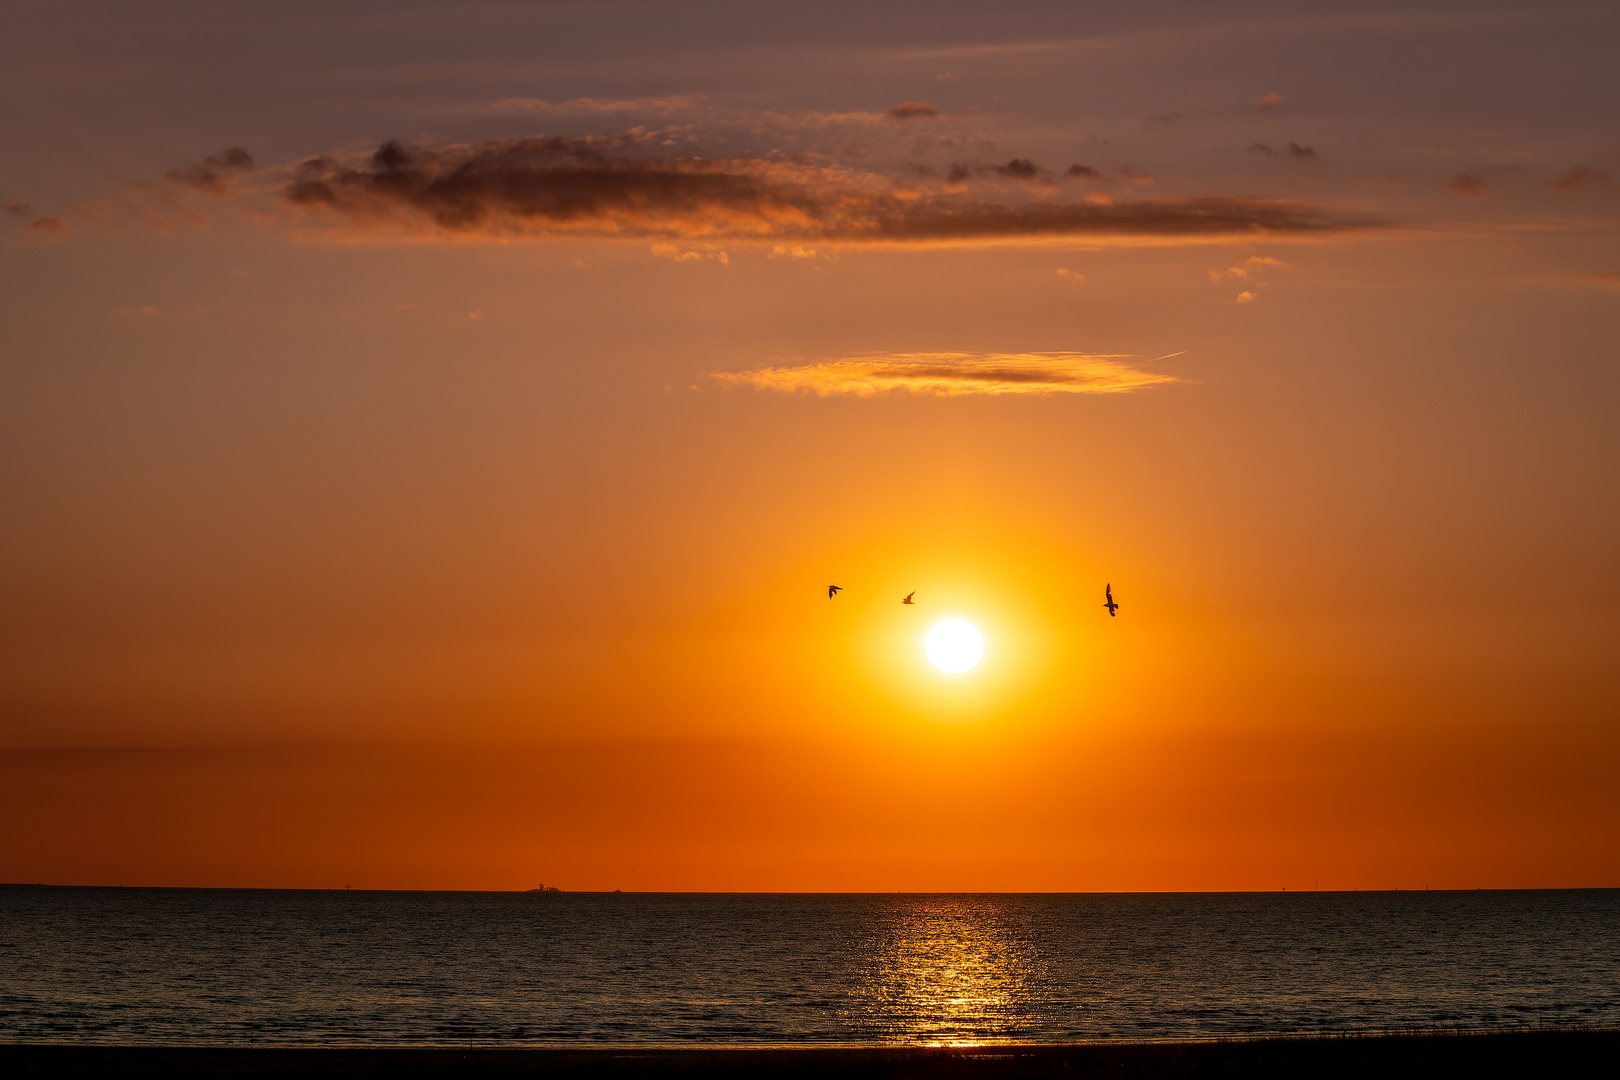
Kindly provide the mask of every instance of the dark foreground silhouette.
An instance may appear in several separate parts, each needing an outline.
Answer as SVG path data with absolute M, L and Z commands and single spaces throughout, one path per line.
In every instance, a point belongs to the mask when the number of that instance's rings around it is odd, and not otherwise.
M 933 1078 L 968 1080 L 1245 1077 L 1390 1078 L 1465 1076 L 1469 1078 L 1605 1075 L 1620 1053 L 1620 1030 L 1537 1030 L 1516 1032 L 1322 1036 L 1191 1043 L 1119 1043 L 958 1048 L 812 1049 L 561 1049 L 479 1048 L 255 1049 L 0 1045 L 0 1073 L 7 1076 L 443 1077 L 530 1074 L 581 1080 L 658 1080 L 697 1077 L 807 1079 L 835 1075 L 844 1080 L 899 1080 Z

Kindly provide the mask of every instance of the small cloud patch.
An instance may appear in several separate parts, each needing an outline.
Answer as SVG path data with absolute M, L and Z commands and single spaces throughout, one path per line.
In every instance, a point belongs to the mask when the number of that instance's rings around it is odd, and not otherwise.
M 1018 179 L 1034 179 L 1040 176 L 1043 169 L 1030 159 L 1012 158 L 1004 165 L 992 165 L 990 170 L 998 175 Z
M 1462 173 L 1458 173 L 1450 180 L 1446 182 L 1445 187 L 1454 193 L 1466 197 L 1478 197 L 1484 194 L 1487 185 L 1485 180 L 1481 178 Z
M 904 102 L 888 110 L 886 114 L 889 119 L 899 122 L 917 119 L 936 117 L 940 115 L 939 110 L 930 104 L 918 102 Z
M 1219 284 L 1230 279 L 1237 279 L 1249 286 L 1236 297 L 1236 304 L 1249 304 L 1255 302 L 1269 283 L 1265 278 L 1272 271 L 1289 269 L 1289 263 L 1269 256 L 1255 255 L 1223 270 L 1208 270 L 1210 281 Z
M 1248 148 L 1248 152 L 1275 157 L 1286 157 L 1300 163 L 1315 163 L 1321 159 L 1313 148 L 1293 142 L 1288 143 L 1284 150 L 1278 151 L 1268 144 L 1263 142 L 1254 142 Z

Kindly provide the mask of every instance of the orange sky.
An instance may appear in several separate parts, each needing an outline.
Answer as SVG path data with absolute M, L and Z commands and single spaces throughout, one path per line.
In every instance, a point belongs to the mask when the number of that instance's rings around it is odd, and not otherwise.
M 6 358 L 0 369 L 0 881 L 436 888 L 958 890 L 1620 886 L 1616 382 L 1620 149 L 1612 132 L 1614 14 L 1578 6 L 1173 5 L 1122 13 L 1076 5 L 828 7 L 812 16 L 729 7 L 435 5 L 239 12 L 174 2 L 137 21 L 119 4 L 90 21 L 26 4 L 0 62 L 16 111 L 2 120 Z M 942 678 L 920 654 L 926 628 L 954 614 L 984 630 L 987 657 L 969 676 Z

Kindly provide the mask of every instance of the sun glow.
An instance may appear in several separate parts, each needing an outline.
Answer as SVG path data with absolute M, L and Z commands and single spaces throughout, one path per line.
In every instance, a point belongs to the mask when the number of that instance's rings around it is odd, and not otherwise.
M 952 618 L 938 623 L 929 631 L 924 644 L 924 650 L 930 662 L 941 671 L 952 674 L 964 673 L 978 664 L 984 652 L 984 640 L 978 629 L 964 619 Z

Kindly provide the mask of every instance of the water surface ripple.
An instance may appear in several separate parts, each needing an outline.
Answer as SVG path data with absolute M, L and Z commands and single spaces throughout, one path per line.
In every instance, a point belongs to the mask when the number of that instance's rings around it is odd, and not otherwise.
M 0 887 L 0 1041 L 228 1045 L 529 1044 L 886 1044 L 1188 1037 L 1450 1025 L 1620 1024 L 1620 890 L 1272 894 L 844 895 L 406 893 Z

